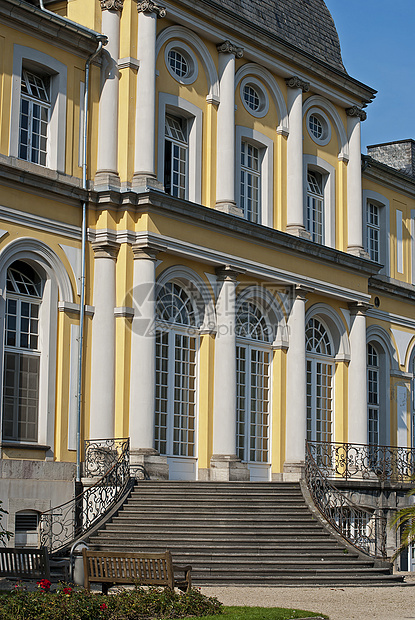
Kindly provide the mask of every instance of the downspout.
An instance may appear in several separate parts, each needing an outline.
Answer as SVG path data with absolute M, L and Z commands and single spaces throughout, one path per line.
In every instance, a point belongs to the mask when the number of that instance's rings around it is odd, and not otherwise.
M 81 435 L 82 409 L 81 405 L 82 393 L 83 348 L 84 325 L 85 311 L 85 286 L 86 252 L 87 220 L 87 203 L 85 198 L 82 203 L 82 231 L 81 254 L 82 258 L 81 271 L 81 288 L 80 311 L 79 357 L 78 366 L 77 416 L 76 437 L 76 481 L 78 484 L 81 480 Z M 90 64 L 98 55 L 101 51 L 103 44 L 99 41 L 97 49 L 87 60 L 85 68 L 85 86 L 84 109 L 83 143 L 82 156 L 82 188 L 87 191 L 87 163 L 88 123 L 89 87 Z

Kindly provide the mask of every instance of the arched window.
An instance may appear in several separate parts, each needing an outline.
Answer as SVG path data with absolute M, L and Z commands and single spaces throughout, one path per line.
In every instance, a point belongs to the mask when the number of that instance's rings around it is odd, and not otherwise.
M 380 364 L 378 352 L 375 347 L 370 342 L 367 346 L 367 383 L 368 405 L 368 445 L 379 446 L 379 422 L 380 400 Z
M 5 332 L 3 394 L 3 423 L 2 434 L 3 440 L 10 440 L 26 442 L 38 442 L 39 388 L 40 363 L 41 353 L 39 339 L 39 319 L 42 300 L 43 284 L 42 279 L 32 266 L 22 261 L 14 261 L 7 271 Z
M 312 318 L 307 322 L 306 330 L 307 374 L 307 439 L 311 441 L 332 442 L 333 411 L 333 384 L 334 372 L 333 347 L 330 336 L 325 326 L 316 318 Z
M 249 301 L 244 301 L 239 307 L 236 318 L 237 356 L 237 455 L 242 461 L 265 463 L 269 462 L 269 427 L 270 401 L 271 331 L 263 314 L 255 304 Z
M 196 388 L 197 370 L 198 330 L 200 322 L 195 303 L 183 287 L 170 281 L 159 289 L 156 305 L 157 321 L 156 348 L 156 382 L 155 447 L 161 454 L 173 456 L 196 457 Z

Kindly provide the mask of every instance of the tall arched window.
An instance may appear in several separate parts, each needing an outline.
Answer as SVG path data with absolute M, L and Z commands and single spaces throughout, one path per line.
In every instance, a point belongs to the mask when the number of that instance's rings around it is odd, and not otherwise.
M 270 399 L 271 331 L 263 314 L 254 303 L 247 301 L 241 304 L 237 313 L 236 320 L 237 352 L 237 455 L 243 461 L 265 463 L 269 462 L 269 429 Z
M 196 306 L 186 290 L 175 282 L 169 282 L 160 288 L 157 297 L 156 373 L 155 447 L 162 455 L 196 457 L 196 389 L 198 337 L 197 333 L 200 323 Z
M 307 440 L 312 441 L 332 442 L 333 412 L 333 383 L 334 375 L 333 344 L 326 328 L 317 318 L 311 318 L 306 325 L 307 378 Z
M 21 261 L 14 261 L 7 271 L 5 332 L 3 394 L 3 423 L 2 434 L 3 440 L 30 442 L 38 442 L 39 389 L 40 361 L 41 353 L 39 343 L 39 318 L 42 299 L 43 285 L 41 277 L 28 263 Z
M 380 364 L 378 352 L 374 346 L 369 343 L 367 346 L 367 382 L 368 404 L 368 445 L 379 446 L 379 422 L 380 400 Z

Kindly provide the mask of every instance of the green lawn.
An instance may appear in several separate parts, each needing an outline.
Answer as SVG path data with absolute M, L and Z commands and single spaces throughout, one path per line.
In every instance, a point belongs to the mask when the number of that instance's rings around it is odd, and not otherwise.
M 325 618 L 329 618 L 321 614 L 307 611 L 281 608 L 246 607 L 229 606 L 223 608 L 223 613 L 219 615 L 201 617 L 200 620 L 282 620 L 286 620 L 313 617 L 319 616 Z M 195 620 L 194 617 L 184 620 Z

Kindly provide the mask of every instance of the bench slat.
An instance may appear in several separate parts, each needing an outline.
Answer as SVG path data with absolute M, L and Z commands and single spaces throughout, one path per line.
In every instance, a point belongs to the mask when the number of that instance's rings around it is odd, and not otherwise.
M 11 548 L 0 548 L 0 577 L 23 579 L 50 579 L 50 568 L 48 552 L 47 548 L 35 549 Z

